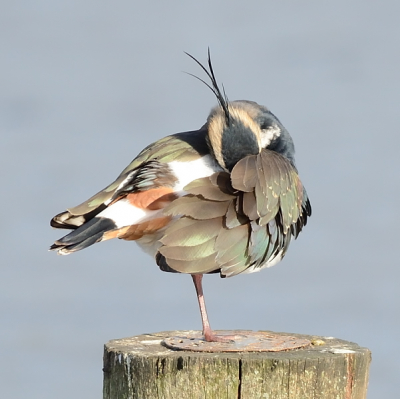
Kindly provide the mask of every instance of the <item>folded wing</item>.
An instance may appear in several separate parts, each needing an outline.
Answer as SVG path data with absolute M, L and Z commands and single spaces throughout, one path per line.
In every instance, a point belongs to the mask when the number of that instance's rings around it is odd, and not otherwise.
M 286 158 L 274 152 L 265 149 L 259 154 L 246 157 L 237 163 L 230 174 L 226 172 L 219 172 L 207 177 L 195 180 L 184 188 L 188 194 L 174 201 L 164 209 L 163 213 L 175 219 L 166 228 L 157 259 L 160 267 L 168 267 L 181 273 L 209 273 L 219 271 L 224 278 L 238 274 L 257 271 L 264 267 L 269 267 L 281 260 L 285 254 L 292 236 L 297 237 L 311 214 L 311 207 L 306 193 L 294 167 Z

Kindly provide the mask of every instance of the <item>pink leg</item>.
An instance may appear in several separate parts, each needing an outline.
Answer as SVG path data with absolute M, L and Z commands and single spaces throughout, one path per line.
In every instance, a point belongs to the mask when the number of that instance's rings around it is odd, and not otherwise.
M 192 277 L 195 287 L 197 295 L 199 305 L 202 319 L 203 331 L 204 337 L 207 342 L 231 342 L 233 337 L 222 336 L 218 336 L 214 334 L 210 326 L 208 319 L 203 292 L 202 286 L 202 282 L 203 274 L 195 274 L 197 275 L 192 275 Z

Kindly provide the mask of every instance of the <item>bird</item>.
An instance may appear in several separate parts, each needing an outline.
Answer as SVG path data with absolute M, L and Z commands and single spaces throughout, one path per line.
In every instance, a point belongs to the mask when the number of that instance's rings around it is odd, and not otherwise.
M 218 104 L 211 109 L 205 124 L 197 130 L 173 134 L 160 139 L 144 148 L 110 185 L 79 205 L 58 214 L 51 219 L 51 226 L 58 229 L 71 229 L 70 233 L 55 241 L 50 249 L 62 255 L 71 254 L 99 242 L 115 238 L 136 242 L 145 252 L 153 256 L 160 270 L 166 272 L 191 274 L 201 314 L 203 339 L 208 342 L 225 342 L 229 339 L 211 330 L 205 304 L 202 281 L 204 274 L 219 273 L 222 278 L 256 272 L 275 265 L 285 256 L 292 238 L 297 238 L 311 215 L 311 205 L 306 191 L 299 177 L 294 158 L 295 150 L 292 138 L 280 121 L 268 108 L 253 101 L 241 100 L 229 101 L 223 86 L 217 84 L 209 49 L 206 67 L 193 56 L 186 53 L 201 68 L 209 82 L 190 74 L 205 84 L 215 95 Z

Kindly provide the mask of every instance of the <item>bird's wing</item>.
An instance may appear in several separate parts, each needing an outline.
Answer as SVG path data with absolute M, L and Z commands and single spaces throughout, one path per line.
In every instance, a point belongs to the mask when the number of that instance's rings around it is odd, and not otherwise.
M 211 176 L 195 180 L 184 188 L 188 194 L 174 201 L 164 209 L 164 214 L 175 217 L 174 221 L 168 226 L 162 239 L 157 261 L 161 268 L 187 273 L 207 273 L 219 271 L 224 278 L 244 272 L 251 272 L 276 263 L 284 256 L 292 235 L 296 237 L 306 223 L 311 210 L 309 201 L 296 170 L 286 158 L 270 150 L 263 150 L 260 154 L 248 156 L 237 163 L 230 174 L 223 172 L 216 173 Z
M 164 165 L 170 162 L 178 159 L 182 162 L 194 160 L 205 151 L 205 131 L 201 129 L 197 131 L 181 133 L 165 137 L 146 147 L 121 173 L 114 182 L 84 202 L 77 206 L 68 209 L 52 218 L 51 225 L 56 228 L 75 229 L 87 222 L 105 209 L 109 205 L 131 193 L 164 187 L 169 187 L 171 184 L 171 177 Z M 197 147 L 194 143 L 197 138 L 200 143 Z

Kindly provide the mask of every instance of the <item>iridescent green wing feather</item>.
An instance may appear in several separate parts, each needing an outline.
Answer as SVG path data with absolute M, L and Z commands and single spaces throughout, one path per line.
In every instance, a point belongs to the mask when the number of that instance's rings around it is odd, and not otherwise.
M 225 172 L 218 172 L 209 177 L 195 180 L 184 188 L 189 194 L 176 200 L 164 210 L 165 214 L 173 216 L 174 220 L 167 228 L 159 251 L 165 262 L 174 270 L 184 273 L 206 273 L 216 271 L 227 277 L 243 272 L 250 268 L 257 269 L 273 261 L 278 255 L 283 256 L 287 249 L 292 234 L 296 236 L 304 225 L 310 212 L 308 198 L 304 198 L 305 192 L 294 167 L 285 157 L 268 150 L 263 150 L 260 155 L 246 157 L 236 164 L 230 175 Z
M 62 228 L 73 229 L 81 225 L 95 215 L 100 212 L 111 202 L 129 192 L 147 190 L 155 187 L 154 179 L 157 173 L 162 174 L 166 163 L 176 160 L 183 162 L 194 160 L 205 154 L 207 150 L 205 138 L 205 131 L 201 129 L 197 131 L 181 133 L 165 137 L 146 147 L 121 173 L 114 182 L 84 202 L 77 206 L 70 208 L 54 217 L 51 222 L 53 227 Z

